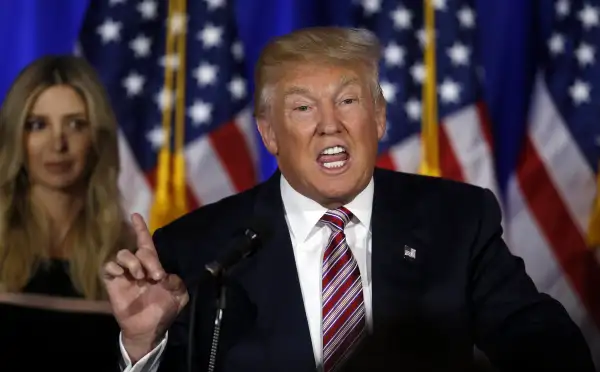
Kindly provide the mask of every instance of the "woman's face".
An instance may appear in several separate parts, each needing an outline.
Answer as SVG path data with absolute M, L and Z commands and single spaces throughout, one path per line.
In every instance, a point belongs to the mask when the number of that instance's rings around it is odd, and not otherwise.
M 62 85 L 55 85 L 42 92 L 35 101 L 25 123 L 24 134 L 24 140 L 26 153 L 25 164 L 30 182 L 32 186 L 66 191 L 75 187 L 82 186 L 86 176 L 88 159 L 92 144 L 92 129 L 88 119 L 85 103 L 80 95 L 70 86 Z

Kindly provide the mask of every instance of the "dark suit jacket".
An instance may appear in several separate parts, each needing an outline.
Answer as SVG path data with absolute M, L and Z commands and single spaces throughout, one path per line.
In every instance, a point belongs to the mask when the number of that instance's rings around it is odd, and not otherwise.
M 372 301 L 374 332 L 355 353 L 347 365 L 347 371 L 470 371 L 474 345 L 478 346 L 498 369 L 503 371 L 536 370 L 594 371 L 590 353 L 580 331 L 557 301 L 538 292 L 525 271 L 523 261 L 511 254 L 501 237 L 500 212 L 496 199 L 490 191 L 473 186 L 445 180 L 376 169 L 374 176 L 375 187 L 372 218 Z M 167 271 L 179 274 L 192 293 L 205 264 L 216 257 L 235 231 L 251 218 L 260 217 L 267 220 L 273 228 L 273 236 L 255 255 L 241 263 L 231 274 L 216 368 L 222 371 L 273 371 L 302 372 L 315 370 L 314 357 L 292 248 L 280 193 L 280 175 L 277 171 L 267 182 L 247 191 L 199 209 L 158 230 L 154 236 L 161 261 Z M 211 286 L 205 285 L 198 293 L 196 339 L 194 359 L 197 371 L 206 370 L 214 320 L 214 293 Z M 167 348 L 160 371 L 184 371 L 189 311 L 188 305 L 170 329 Z M 405 246 L 417 251 L 414 260 L 404 256 Z

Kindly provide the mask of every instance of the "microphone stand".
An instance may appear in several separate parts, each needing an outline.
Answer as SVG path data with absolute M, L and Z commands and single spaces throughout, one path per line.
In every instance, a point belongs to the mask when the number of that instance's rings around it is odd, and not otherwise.
M 221 325 L 223 317 L 223 313 L 226 306 L 226 287 L 223 279 L 221 275 L 217 279 L 217 283 L 216 285 L 217 289 L 216 312 L 215 316 L 213 333 L 212 342 L 208 367 L 208 372 L 214 372 L 216 361 L 217 352 L 220 333 Z
M 212 343 L 209 357 L 208 372 L 214 372 L 216 365 L 216 359 L 223 315 L 226 305 L 226 293 L 227 289 L 224 276 L 222 270 L 207 270 L 203 279 L 208 278 L 212 278 L 216 291 L 215 302 L 216 304 Z M 193 372 L 193 357 L 195 329 L 196 308 L 199 286 L 193 291 L 190 306 L 189 324 L 188 333 L 187 360 L 187 372 Z M 201 280 L 200 285 L 205 281 Z
M 236 239 L 233 249 L 226 255 L 218 259 L 207 264 L 190 299 L 190 307 L 187 352 L 187 371 L 192 372 L 193 350 L 195 328 L 196 306 L 199 289 L 206 281 L 213 281 L 216 288 L 216 310 L 211 348 L 208 368 L 208 372 L 214 372 L 222 320 L 224 311 L 226 306 L 226 287 L 224 283 L 227 278 L 228 270 L 234 266 L 241 260 L 255 253 L 261 241 L 258 231 L 268 231 L 260 225 L 260 228 L 254 227 L 246 228 L 241 236 Z M 254 223 L 262 225 L 259 221 Z

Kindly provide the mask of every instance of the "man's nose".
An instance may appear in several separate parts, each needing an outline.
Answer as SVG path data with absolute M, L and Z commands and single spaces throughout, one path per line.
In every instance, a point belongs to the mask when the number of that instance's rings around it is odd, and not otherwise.
M 340 132 L 342 125 L 334 106 L 334 105 L 323 105 L 320 110 L 321 114 L 319 118 L 319 124 L 318 129 L 320 134 L 332 134 Z

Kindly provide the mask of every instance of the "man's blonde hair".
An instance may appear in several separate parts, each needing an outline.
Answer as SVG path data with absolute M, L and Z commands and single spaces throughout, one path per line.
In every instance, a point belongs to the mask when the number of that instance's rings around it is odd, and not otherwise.
M 269 105 L 273 95 L 273 88 L 283 71 L 291 65 L 306 62 L 339 65 L 359 65 L 364 68 L 371 82 L 371 91 L 376 104 L 384 102 L 383 96 L 379 83 L 379 74 L 378 65 L 381 53 L 381 46 L 379 41 L 373 33 L 365 29 L 334 27 L 313 27 L 299 30 L 274 39 L 264 48 L 258 60 L 255 72 L 255 80 L 256 86 L 254 100 L 254 115 L 258 117 L 262 116 Z

